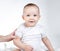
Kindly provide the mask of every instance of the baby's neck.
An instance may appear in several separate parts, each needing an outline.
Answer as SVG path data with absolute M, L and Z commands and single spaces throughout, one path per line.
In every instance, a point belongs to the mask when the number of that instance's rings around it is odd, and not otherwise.
M 35 27 L 35 25 L 31 26 L 24 23 L 24 26 L 27 27 Z

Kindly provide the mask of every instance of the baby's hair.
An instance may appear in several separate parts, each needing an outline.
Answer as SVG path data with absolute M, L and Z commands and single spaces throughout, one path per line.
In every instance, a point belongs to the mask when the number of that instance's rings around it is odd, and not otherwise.
M 35 7 L 39 8 L 36 4 L 32 3 L 28 3 L 28 4 L 24 6 L 24 8 L 28 6 L 37 6 Z
M 24 6 L 24 8 L 28 7 L 33 6 L 37 7 L 39 11 L 39 8 L 36 4 L 32 3 L 28 3 L 28 4 Z

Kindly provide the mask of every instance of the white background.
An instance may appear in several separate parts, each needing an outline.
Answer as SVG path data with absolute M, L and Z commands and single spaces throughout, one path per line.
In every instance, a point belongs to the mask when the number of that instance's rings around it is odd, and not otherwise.
M 59 24 L 60 20 L 59 21 L 60 17 L 60 9 L 59 4 L 60 6 L 59 0 L 48 0 L 50 1 L 42 0 L 36 0 L 38 1 L 32 0 L 33 1 L 29 0 L 0 0 L 0 35 L 5 35 L 9 34 L 19 26 L 19 24 L 20 24 L 25 21 L 22 20 L 22 13 L 24 5 L 26 5 L 28 3 L 33 2 L 31 3 L 36 3 L 40 8 L 41 15 L 41 19 L 39 20 L 42 20 L 38 22 L 42 24 L 44 25 L 46 25 L 44 26 L 48 29 L 46 29 L 48 34 L 47 34 L 51 42 L 54 47 L 55 48 L 59 48 L 60 46 L 59 42 L 60 44 L 60 30 L 59 32 L 60 28 L 60 22 Z M 13 43 L 11 42 L 6 43 L 7 45 L 7 47 L 12 47 Z M 0 48 L 4 48 L 4 43 L 0 43 L 0 46 L 3 46 L 1 47 Z M 12 43 L 12 44 L 11 45 L 11 43 Z

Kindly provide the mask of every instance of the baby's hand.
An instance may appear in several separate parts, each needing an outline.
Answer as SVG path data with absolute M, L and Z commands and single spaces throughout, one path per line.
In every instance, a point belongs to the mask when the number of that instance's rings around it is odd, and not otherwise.
M 27 45 L 26 45 L 24 49 L 26 51 L 33 51 L 33 48 L 31 46 Z

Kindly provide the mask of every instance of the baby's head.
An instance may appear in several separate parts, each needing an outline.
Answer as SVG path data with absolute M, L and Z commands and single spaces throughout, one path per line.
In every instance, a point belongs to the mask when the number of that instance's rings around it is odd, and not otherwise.
M 38 21 L 40 17 L 40 15 L 39 8 L 36 4 L 30 3 L 26 5 L 25 4 L 23 11 L 23 17 L 22 15 L 23 19 L 24 21 L 25 19 L 25 26 L 30 27 L 35 26 Z

